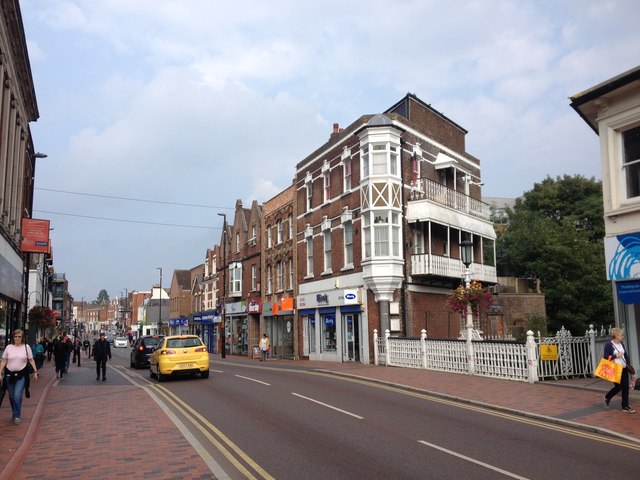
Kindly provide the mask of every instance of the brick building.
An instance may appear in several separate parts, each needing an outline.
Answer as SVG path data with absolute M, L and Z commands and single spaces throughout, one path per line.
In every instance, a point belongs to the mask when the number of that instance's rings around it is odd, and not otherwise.
M 272 357 L 281 358 L 297 358 L 299 353 L 295 340 L 298 336 L 294 307 L 296 260 L 294 186 L 292 186 L 265 202 L 262 208 L 263 220 L 261 257 L 262 269 L 261 289 L 263 302 L 261 331 L 267 334 L 270 340 Z M 257 346 L 260 336 L 258 331 L 258 335 L 251 338 L 251 344 Z
M 222 258 L 218 265 L 217 289 L 220 300 L 225 306 L 217 310 L 224 312 L 225 347 L 228 354 L 248 355 L 250 347 L 260 333 L 260 316 L 262 312 L 262 301 L 259 282 L 260 274 L 260 240 L 262 228 L 262 211 L 256 200 L 252 202 L 251 208 L 244 208 L 241 200 L 237 200 L 232 224 L 225 222 L 221 243 L 226 242 Z
M 459 337 L 462 319 L 446 307 L 447 293 L 459 284 L 465 270 L 460 258 L 460 243 L 465 240 L 473 241 L 472 278 L 490 284 L 496 282 L 495 255 L 495 234 L 489 218 L 489 207 L 481 201 L 480 161 L 465 151 L 465 130 L 410 93 L 383 114 L 363 116 L 343 130 L 336 125 L 328 141 L 296 166 L 295 184 L 298 294 L 296 300 L 300 335 L 298 339 L 301 355 L 316 360 L 369 362 L 373 355 L 373 330 L 391 330 L 393 335 L 418 336 L 421 329 L 426 329 L 430 337 Z

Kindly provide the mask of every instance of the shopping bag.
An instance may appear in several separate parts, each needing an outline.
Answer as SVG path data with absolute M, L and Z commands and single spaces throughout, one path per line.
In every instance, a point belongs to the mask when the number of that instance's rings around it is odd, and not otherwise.
M 620 383 L 621 379 L 623 366 L 622 365 L 610 360 L 611 359 L 602 358 L 600 362 L 595 371 L 594 375 L 605 380 L 616 383 Z

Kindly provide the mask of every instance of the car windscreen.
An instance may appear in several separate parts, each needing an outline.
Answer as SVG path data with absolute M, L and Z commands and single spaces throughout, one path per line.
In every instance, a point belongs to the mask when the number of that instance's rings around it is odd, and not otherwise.
M 160 341 L 162 339 L 158 338 L 147 338 L 149 339 L 144 339 L 143 342 L 144 346 L 148 348 L 155 348 Z

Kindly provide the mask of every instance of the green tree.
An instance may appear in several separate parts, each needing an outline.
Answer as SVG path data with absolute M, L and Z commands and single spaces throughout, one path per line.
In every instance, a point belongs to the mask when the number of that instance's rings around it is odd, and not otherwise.
M 108 303 L 110 299 L 106 289 L 102 289 L 99 293 L 97 298 L 94 303 L 99 304 L 99 305 Z
M 548 177 L 516 201 L 514 208 L 508 211 L 508 227 L 500 233 L 496 244 L 498 275 L 541 279 L 541 287 L 545 297 L 549 328 L 550 333 L 564 326 L 577 336 L 583 334 L 591 323 L 599 326 L 613 323 L 613 303 L 611 287 L 607 280 L 603 245 L 604 229 L 602 191 L 601 183 L 593 178 L 566 175 L 555 179 Z

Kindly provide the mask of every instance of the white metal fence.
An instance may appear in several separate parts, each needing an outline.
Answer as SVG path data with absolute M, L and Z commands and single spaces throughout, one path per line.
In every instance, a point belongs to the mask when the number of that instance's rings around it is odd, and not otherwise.
M 526 342 L 486 340 L 451 340 L 427 339 L 426 331 L 422 330 L 420 339 L 391 337 L 387 329 L 384 338 L 379 337 L 377 330 L 374 330 L 374 361 L 376 365 L 382 364 L 390 366 L 427 369 L 480 375 L 520 381 L 534 382 L 540 380 L 592 375 L 602 353 L 603 346 L 608 338 L 604 329 L 597 333 L 592 325 L 584 337 L 573 337 L 569 331 L 563 328 L 553 337 L 534 337 L 533 331 L 528 331 Z M 541 349 L 545 354 L 541 356 Z

